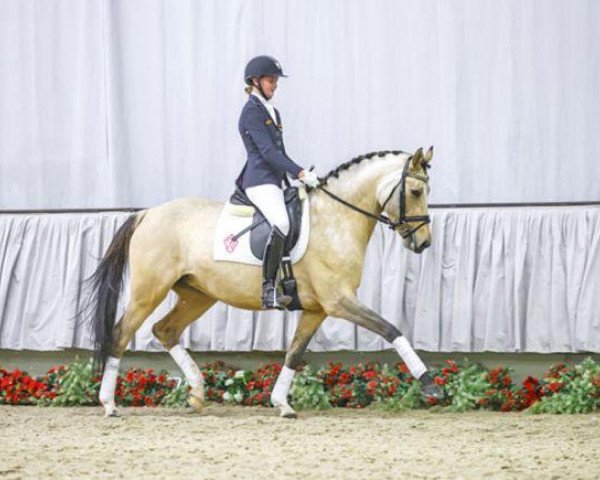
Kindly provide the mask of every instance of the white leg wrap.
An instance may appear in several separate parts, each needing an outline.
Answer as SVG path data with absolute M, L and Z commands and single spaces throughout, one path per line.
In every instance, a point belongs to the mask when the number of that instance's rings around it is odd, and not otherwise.
M 120 362 L 121 360 L 117 358 L 109 356 L 106 363 L 102 379 L 99 395 L 99 399 L 105 408 L 106 415 L 110 415 L 114 409 L 114 397 L 117 379 L 119 371 Z
M 411 346 L 407 339 L 403 336 L 398 336 L 392 343 L 400 356 L 407 366 L 413 376 L 418 379 L 428 370 Z
M 291 387 L 296 371 L 284 365 L 278 377 L 275 385 L 273 389 L 271 397 L 273 405 L 277 406 L 278 405 L 287 404 L 287 396 Z
M 199 390 L 199 393 L 203 393 L 204 379 L 198 365 L 181 345 L 177 345 L 169 350 L 169 352 L 182 371 L 193 391 Z

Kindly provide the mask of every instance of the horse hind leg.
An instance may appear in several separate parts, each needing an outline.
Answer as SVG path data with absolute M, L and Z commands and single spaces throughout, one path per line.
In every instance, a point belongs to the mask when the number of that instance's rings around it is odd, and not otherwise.
M 132 276 L 132 297 L 124 313 L 119 321 L 115 326 L 113 332 L 113 340 L 105 367 L 99 394 L 99 399 L 105 410 L 105 416 L 117 416 L 115 405 L 114 396 L 120 363 L 127 346 L 139 328 L 148 317 L 165 298 L 172 284 L 168 286 L 168 282 L 159 282 L 154 278 L 146 278 L 142 281 Z
M 179 339 L 185 328 L 208 310 L 217 300 L 184 284 L 178 284 L 174 289 L 178 296 L 178 301 L 171 311 L 153 326 L 152 331 L 155 336 L 169 352 L 183 373 L 191 388 L 188 397 L 188 404 L 199 413 L 204 405 L 204 379 L 198 366 L 185 349 L 178 343 Z

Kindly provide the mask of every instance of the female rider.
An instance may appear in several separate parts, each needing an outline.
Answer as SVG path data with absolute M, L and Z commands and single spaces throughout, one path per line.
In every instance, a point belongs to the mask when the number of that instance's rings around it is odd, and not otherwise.
M 282 259 L 285 239 L 289 231 L 289 221 L 283 195 L 282 182 L 286 174 L 301 181 L 308 186 L 317 187 L 319 182 L 315 172 L 304 170 L 287 156 L 283 142 L 281 120 L 278 112 L 270 102 L 276 90 L 279 77 L 286 77 L 278 61 L 271 56 L 258 56 L 249 61 L 245 69 L 244 78 L 249 96 L 240 116 L 238 128 L 247 152 L 247 161 L 236 181 L 237 186 L 242 189 L 250 200 L 262 213 L 272 228 L 265 249 L 263 261 L 263 282 L 262 307 L 266 309 L 285 307 L 291 300 L 289 296 L 281 294 L 276 284 L 277 271 Z

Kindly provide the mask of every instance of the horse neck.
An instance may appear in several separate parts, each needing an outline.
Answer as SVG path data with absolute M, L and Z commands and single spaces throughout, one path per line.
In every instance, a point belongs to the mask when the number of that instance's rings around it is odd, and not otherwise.
M 404 157 L 400 155 L 388 155 L 389 158 L 371 160 L 353 167 L 351 171 L 342 171 L 339 178 L 333 180 L 324 187 L 330 192 L 357 207 L 376 216 L 380 216 L 382 209 L 377 198 L 377 186 L 386 175 L 402 168 Z M 372 234 L 376 221 L 370 217 L 354 211 L 320 191 L 314 202 L 311 202 L 311 209 L 315 211 L 320 218 L 328 219 L 345 238 L 353 238 L 356 246 L 364 251 Z

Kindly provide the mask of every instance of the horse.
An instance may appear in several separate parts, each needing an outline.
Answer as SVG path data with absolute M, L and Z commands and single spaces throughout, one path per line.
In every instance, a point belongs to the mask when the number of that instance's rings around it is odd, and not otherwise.
M 152 333 L 169 352 L 182 371 L 190 387 L 187 402 L 194 410 L 201 411 L 204 404 L 204 379 L 196 363 L 178 341 L 186 327 L 200 317 L 218 300 L 241 309 L 259 310 L 261 306 L 261 270 L 259 266 L 213 260 L 213 233 L 224 203 L 202 198 L 182 198 L 134 213 L 121 225 L 91 279 L 91 320 L 95 363 L 103 374 L 99 397 L 106 416 L 116 416 L 114 393 L 121 359 L 133 335 L 172 289 L 177 295 L 176 304 L 169 313 L 153 325 Z M 296 418 L 296 413 L 287 400 L 296 369 L 310 340 L 327 316 L 342 318 L 378 334 L 392 344 L 415 378 L 419 380 L 424 397 L 442 398 L 442 391 L 427 372 L 427 368 L 398 329 L 358 301 L 356 293 L 360 283 L 367 245 L 377 222 L 383 222 L 402 237 L 404 246 L 418 254 L 431 245 L 427 199 L 429 192 L 427 169 L 431 166 L 433 151 L 433 146 L 424 153 L 420 147 L 413 155 L 400 151 L 385 151 L 361 155 L 339 166 L 320 179 L 319 187 L 307 190 L 310 213 L 310 233 L 305 253 L 294 267 L 299 297 L 303 310 L 283 367 L 273 389 L 271 401 L 284 418 Z M 122 317 L 114 324 L 126 264 L 129 268 L 131 296 Z

